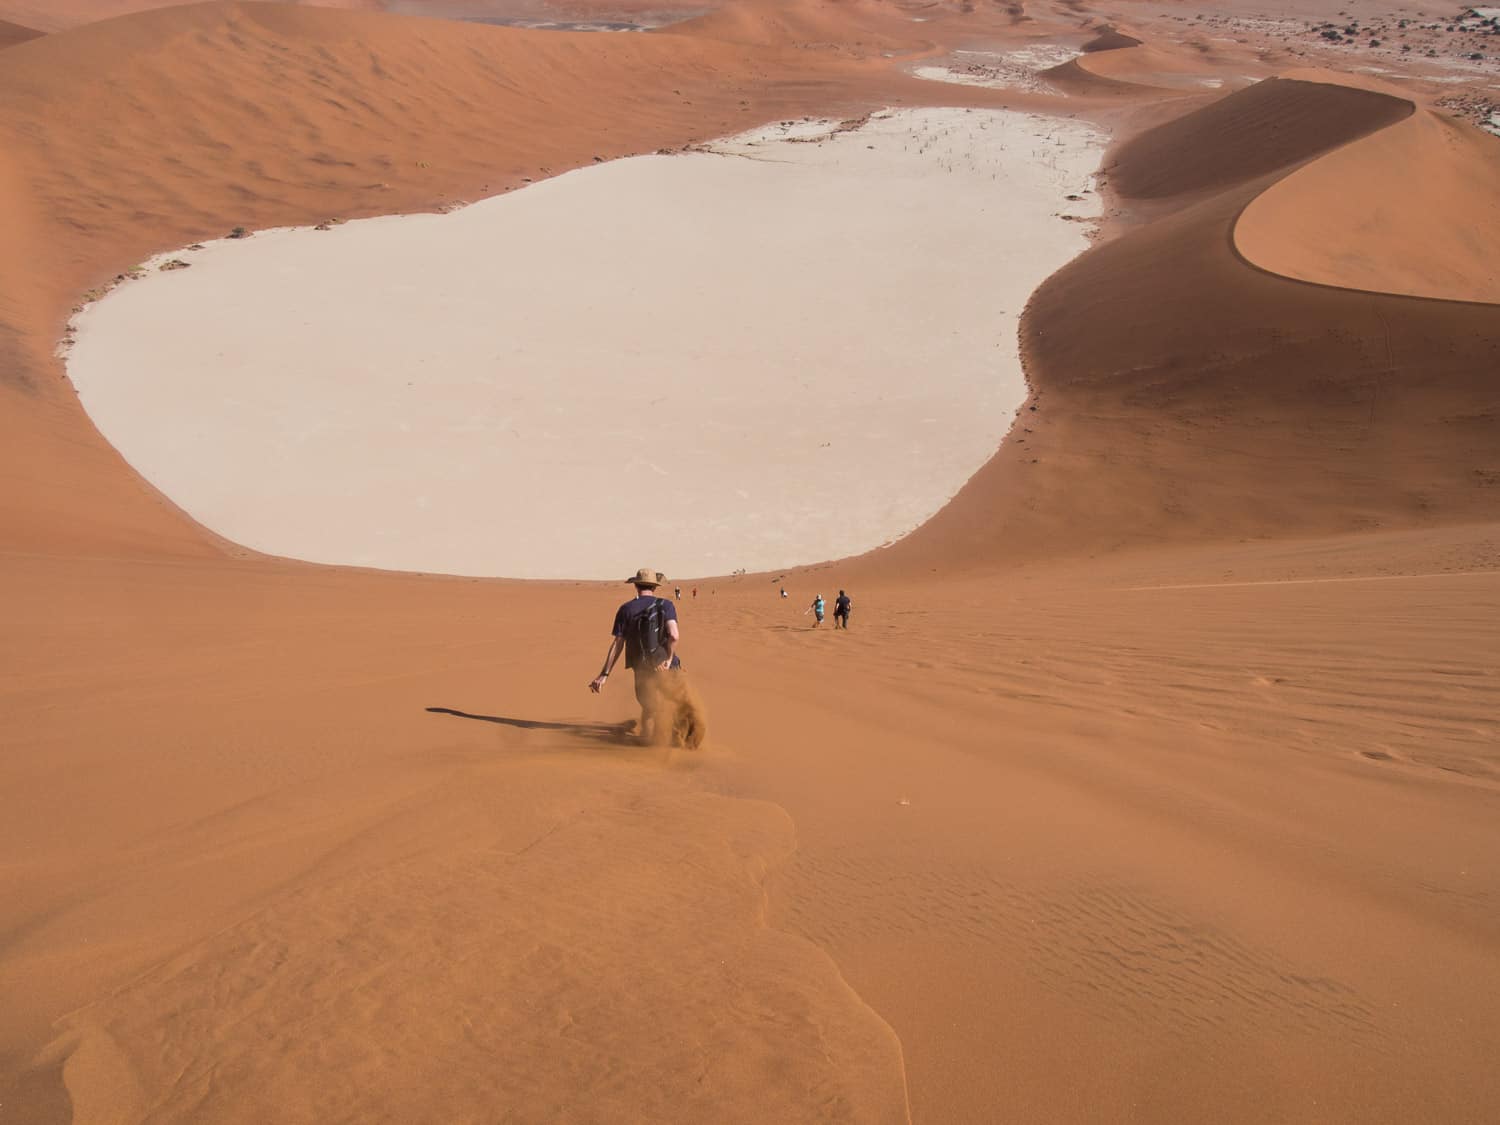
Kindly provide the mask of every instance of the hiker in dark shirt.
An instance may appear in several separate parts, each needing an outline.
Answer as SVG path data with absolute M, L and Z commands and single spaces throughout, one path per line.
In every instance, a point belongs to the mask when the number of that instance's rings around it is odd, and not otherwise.
M 835 602 L 834 614 L 835 622 L 835 628 L 842 628 L 847 630 L 851 604 L 851 600 L 842 588 Z
M 620 606 L 615 615 L 611 641 L 601 672 L 589 685 L 592 692 L 600 693 L 621 653 L 625 656 L 626 666 L 635 672 L 635 693 L 642 710 L 640 733 L 645 740 L 652 737 L 652 714 L 655 709 L 653 679 L 657 674 L 681 668 L 681 663 L 675 652 L 679 637 L 676 607 L 670 599 L 656 597 L 655 591 L 665 579 L 659 572 L 644 568 L 627 581 L 636 587 L 636 596 Z M 657 646 L 653 651 L 646 651 L 646 644 L 653 639 Z

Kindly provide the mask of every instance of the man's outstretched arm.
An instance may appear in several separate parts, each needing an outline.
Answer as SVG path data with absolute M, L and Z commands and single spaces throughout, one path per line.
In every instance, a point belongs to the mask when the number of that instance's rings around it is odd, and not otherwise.
M 589 685 L 590 690 L 595 693 L 599 693 L 625 646 L 625 639 L 621 636 L 616 636 L 612 638 L 600 673 Z
M 659 670 L 669 670 L 680 637 L 678 623 L 674 618 L 666 622 L 666 635 L 663 646 L 665 655 L 663 660 L 658 666 Z

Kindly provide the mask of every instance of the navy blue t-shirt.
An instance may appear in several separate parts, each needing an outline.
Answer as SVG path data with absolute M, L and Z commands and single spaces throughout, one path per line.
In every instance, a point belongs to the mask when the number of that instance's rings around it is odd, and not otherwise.
M 620 606 L 615 616 L 612 632 L 613 637 L 625 637 L 626 643 L 624 656 L 627 668 L 633 669 L 644 663 L 635 626 L 637 619 L 655 603 L 661 603 L 664 632 L 666 622 L 678 620 L 674 603 L 669 599 L 652 596 L 648 597 L 636 596 Z

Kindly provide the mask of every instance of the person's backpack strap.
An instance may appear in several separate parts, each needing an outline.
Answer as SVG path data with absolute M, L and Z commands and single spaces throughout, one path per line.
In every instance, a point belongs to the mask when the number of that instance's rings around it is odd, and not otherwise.
M 663 608 L 663 599 L 654 596 L 651 604 L 637 617 L 635 627 L 641 658 L 649 664 L 651 655 L 659 651 L 662 646 L 662 637 L 665 631 L 665 612 Z

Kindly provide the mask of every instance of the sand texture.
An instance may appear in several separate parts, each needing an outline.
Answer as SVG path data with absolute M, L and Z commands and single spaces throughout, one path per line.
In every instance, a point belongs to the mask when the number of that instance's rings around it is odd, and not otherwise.
M 261 1121 L 1488 1122 L 1500 1118 L 1500 313 L 1494 288 L 1494 140 L 1474 127 L 1495 63 L 1319 36 L 1344 5 L 1318 0 L 1268 18 L 1247 0 L 1201 5 L 1126 1 L 1106 20 L 1068 3 L 907 7 L 878 0 L 748 0 L 647 33 L 573 33 L 288 4 L 7 3 L 0 19 L 48 33 L 0 50 L 0 936 L 0 1120 L 9 1124 Z M 1046 114 L 1107 135 L 1098 228 L 1087 249 L 1010 301 L 946 289 L 941 312 L 969 323 L 1013 312 L 1026 391 L 1014 425 L 939 512 L 889 548 L 770 573 L 697 577 L 635 545 L 589 574 L 659 566 L 682 580 L 680 653 L 713 719 L 700 749 L 639 745 L 628 673 L 589 695 L 623 582 L 480 580 L 293 562 L 215 534 L 108 442 L 67 377 L 71 319 L 192 278 L 280 236 L 213 245 L 232 231 L 297 227 L 333 246 L 363 217 L 400 229 L 462 219 L 454 204 L 541 197 L 633 157 L 730 165 L 704 143 L 783 122 L 925 108 Z M 1080 55 L 981 86 L 916 77 L 974 52 L 1001 60 L 1045 41 Z M 936 284 L 917 260 L 878 294 L 891 313 L 859 333 L 905 338 Z M 643 339 L 674 378 L 696 366 L 663 342 L 698 329 L 685 297 Z M 851 629 L 815 628 L 804 607 L 843 588 L 855 598 Z M 682 16 L 683 12 L 560 4 L 558 22 Z M 201 242 L 204 264 L 138 279 L 132 267 Z M 182 390 L 159 404 L 158 451 L 181 436 Z M 871 277 L 827 282 L 850 307 L 872 302 Z M 731 278 L 754 249 L 725 236 L 715 266 Z M 934 337 L 924 388 L 957 365 Z M 599 487 L 623 507 L 639 490 L 619 473 Z M 720 504 L 683 509 L 683 527 L 709 528 Z M 560 520 L 513 530 L 536 541 L 566 534 Z M 163 328 L 155 352 L 164 365 L 182 340 Z M 493 3 L 442 13 L 504 18 Z M 898 215 L 869 238 L 907 236 Z M 1380 0 L 1360 20 L 1401 18 Z M 293 416 L 305 387 L 280 385 Z

